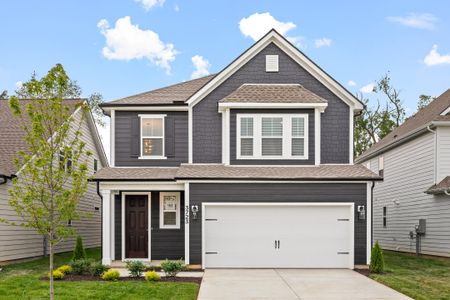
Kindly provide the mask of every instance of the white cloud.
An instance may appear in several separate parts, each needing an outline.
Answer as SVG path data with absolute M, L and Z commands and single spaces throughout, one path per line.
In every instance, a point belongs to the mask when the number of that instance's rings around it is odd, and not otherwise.
M 348 83 L 349 86 L 356 86 L 357 85 L 355 81 L 351 80 L 349 80 Z
M 365 93 L 372 93 L 374 90 L 375 85 L 374 83 L 370 83 L 360 88 L 360 92 Z
M 195 68 L 196 69 L 192 72 L 191 77 L 193 79 L 205 76 L 210 74 L 209 69 L 211 65 L 210 64 L 208 60 L 203 57 L 199 55 L 196 55 L 191 58 L 193 64 Z
M 332 40 L 328 38 L 319 38 L 321 39 L 316 39 L 314 43 L 316 48 L 318 48 L 326 46 L 326 47 L 331 46 L 332 42 Z
M 159 36 L 156 32 L 149 30 L 141 30 L 138 25 L 132 24 L 129 15 L 116 20 L 115 27 L 111 28 L 107 20 L 103 19 L 98 22 L 97 26 L 106 39 L 106 45 L 102 50 L 103 55 L 108 59 L 113 60 L 124 60 L 128 61 L 134 59 L 141 59 L 146 58 L 152 63 L 159 67 L 163 68 L 168 73 L 170 73 L 170 63 L 174 61 L 178 52 L 174 49 L 174 45 L 170 43 L 165 43 L 160 40 Z
M 176 12 L 179 12 L 180 9 L 178 4 L 175 4 L 174 9 Z
M 239 27 L 241 32 L 244 36 L 249 37 L 256 41 L 266 34 L 266 33 L 272 29 L 277 30 L 280 34 L 285 35 L 289 31 L 297 27 L 293 22 L 281 22 L 275 19 L 268 11 L 264 13 L 255 13 L 246 18 L 242 18 L 239 23 Z
M 103 121 L 105 125 L 103 126 L 101 126 L 97 124 L 97 128 L 102 142 L 104 147 L 105 152 L 108 159 L 110 162 L 110 122 L 109 118 L 105 117 L 104 116 Z
M 137 2 L 141 3 L 142 7 L 147 11 L 148 11 L 152 8 L 156 6 L 163 6 L 165 0 L 134 0 Z
M 306 42 L 304 37 L 300 36 L 297 36 L 293 37 L 286 37 L 289 41 L 297 47 L 302 49 L 306 49 L 307 47 Z
M 446 54 L 442 55 L 437 51 L 438 47 L 435 43 L 430 51 L 424 58 L 424 62 L 427 66 L 431 66 L 443 64 L 450 64 L 450 54 Z
M 415 28 L 422 29 L 426 29 L 430 30 L 435 29 L 435 25 L 438 20 L 439 19 L 432 14 L 428 13 L 423 13 L 419 14 L 415 13 L 409 13 L 408 15 L 404 16 L 389 16 L 386 18 L 388 21 L 398 23 L 405 26 Z
M 17 89 L 21 89 L 23 85 L 23 82 L 21 81 L 17 81 L 16 83 L 16 87 Z

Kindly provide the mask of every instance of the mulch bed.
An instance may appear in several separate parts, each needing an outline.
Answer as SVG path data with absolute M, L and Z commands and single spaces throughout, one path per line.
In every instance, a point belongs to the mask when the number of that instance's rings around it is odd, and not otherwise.
M 203 278 L 199 277 L 161 277 L 159 281 L 157 282 L 187 282 L 200 284 Z M 61 280 L 54 280 L 57 281 L 106 281 L 99 277 L 98 277 L 90 275 L 76 275 L 70 274 L 72 275 L 67 275 Z M 120 277 L 118 281 L 145 281 L 145 277 Z M 50 279 L 46 276 L 40 278 L 40 280 L 44 280 L 47 281 Z
M 370 270 L 367 268 L 358 268 L 360 269 L 355 269 L 353 270 L 365 276 L 369 276 L 370 274 Z

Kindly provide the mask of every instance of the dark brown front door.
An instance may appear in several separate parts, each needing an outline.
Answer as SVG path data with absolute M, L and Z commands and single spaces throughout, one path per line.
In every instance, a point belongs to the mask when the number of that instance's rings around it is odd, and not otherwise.
M 125 234 L 126 258 L 148 258 L 148 195 L 126 195 L 125 202 Z

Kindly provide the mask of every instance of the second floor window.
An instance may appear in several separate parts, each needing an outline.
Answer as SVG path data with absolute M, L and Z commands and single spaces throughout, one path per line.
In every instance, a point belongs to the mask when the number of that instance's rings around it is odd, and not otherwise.
M 164 115 L 140 115 L 141 121 L 141 158 L 164 158 Z
M 237 150 L 236 157 L 239 159 L 308 159 L 308 114 L 237 114 Z

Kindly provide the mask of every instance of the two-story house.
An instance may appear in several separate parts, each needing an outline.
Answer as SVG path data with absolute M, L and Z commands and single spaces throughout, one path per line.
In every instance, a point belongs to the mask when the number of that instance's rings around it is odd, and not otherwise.
M 374 182 L 382 178 L 362 166 L 353 164 L 353 119 L 364 107 L 353 95 L 278 33 L 272 30 L 217 74 L 151 91 L 103 104 L 103 110 L 111 119 L 111 167 L 100 170 L 95 179 L 103 199 L 103 263 L 109 264 L 114 260 L 141 259 L 147 260 L 182 259 L 188 264 L 209 267 L 292 267 L 317 268 L 352 268 L 357 264 L 366 264 L 369 260 L 371 245 L 371 190 Z
M 357 161 L 373 171 L 381 174 L 384 178 L 383 182 L 376 185 L 374 192 L 373 228 L 374 240 L 378 240 L 383 248 L 407 252 L 418 252 L 431 255 L 450 256 L 450 103 L 450 89 L 426 106 L 360 156 Z

